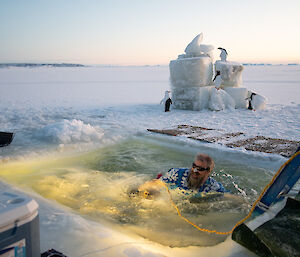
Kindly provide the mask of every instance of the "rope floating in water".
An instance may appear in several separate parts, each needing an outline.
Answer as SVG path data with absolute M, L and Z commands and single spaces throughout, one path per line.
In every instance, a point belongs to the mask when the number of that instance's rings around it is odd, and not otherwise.
M 168 193 L 170 201 L 172 205 L 176 210 L 179 216 L 180 217 L 185 221 L 200 231 L 220 235 L 227 235 L 232 234 L 232 233 L 236 227 L 237 227 L 250 218 L 256 206 L 260 201 L 265 193 L 268 189 L 274 182 L 277 177 L 285 166 L 289 164 L 294 158 L 300 154 L 300 151 L 298 151 L 286 162 L 282 165 L 276 173 L 271 180 L 265 187 L 261 193 L 258 198 L 253 204 L 247 216 L 241 220 L 236 223 L 231 230 L 226 232 L 222 232 L 214 230 L 204 229 L 206 228 L 201 228 L 188 219 L 183 216 L 177 206 L 172 199 L 171 194 L 167 185 L 161 180 L 157 180 L 157 182 L 165 188 Z

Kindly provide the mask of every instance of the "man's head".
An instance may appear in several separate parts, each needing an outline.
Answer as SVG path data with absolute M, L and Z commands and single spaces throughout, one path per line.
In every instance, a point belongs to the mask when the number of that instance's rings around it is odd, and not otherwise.
M 214 162 L 212 158 L 206 154 L 200 153 L 198 153 L 195 157 L 194 161 L 190 170 L 188 177 L 188 187 L 191 188 L 197 189 L 199 188 L 205 183 L 214 167 Z

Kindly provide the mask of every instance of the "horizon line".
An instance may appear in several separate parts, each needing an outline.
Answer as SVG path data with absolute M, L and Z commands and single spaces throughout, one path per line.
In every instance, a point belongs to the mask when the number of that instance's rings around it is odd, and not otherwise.
M 90 64 L 70 62 L 0 62 L 0 66 L 6 66 L 25 65 L 29 65 L 45 66 L 49 65 L 49 66 L 53 65 L 64 66 L 62 65 L 79 66 L 85 66 L 85 67 L 89 66 L 93 66 L 114 67 L 131 67 L 129 66 L 136 67 L 140 67 L 151 66 L 149 67 L 158 66 L 169 66 L 169 64 Z M 300 65 L 300 63 L 296 62 L 286 62 L 282 63 L 274 62 L 239 62 L 243 65 Z

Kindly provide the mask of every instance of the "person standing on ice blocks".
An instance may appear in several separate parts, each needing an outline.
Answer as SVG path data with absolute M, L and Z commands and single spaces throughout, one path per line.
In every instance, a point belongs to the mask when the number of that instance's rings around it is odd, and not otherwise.
M 169 95 L 170 91 L 165 91 L 165 95 L 163 99 L 161 100 L 160 104 L 163 104 L 164 102 L 165 108 L 165 112 L 171 111 L 170 110 L 170 106 L 172 103 L 172 101 Z

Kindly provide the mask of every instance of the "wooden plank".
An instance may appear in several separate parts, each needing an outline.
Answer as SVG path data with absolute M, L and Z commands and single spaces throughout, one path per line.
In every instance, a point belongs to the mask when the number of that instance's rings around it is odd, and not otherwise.
M 208 128 L 197 126 L 183 125 L 179 125 L 175 128 L 165 129 L 146 129 L 150 132 L 174 136 L 182 136 L 196 140 L 209 143 L 216 143 L 224 145 L 231 148 L 243 148 L 250 151 L 255 151 L 269 153 L 279 154 L 285 157 L 289 157 L 292 156 L 300 145 L 300 141 L 296 141 L 284 139 L 279 139 L 261 136 L 249 137 L 242 132 L 227 132 L 223 130 L 217 129 Z

